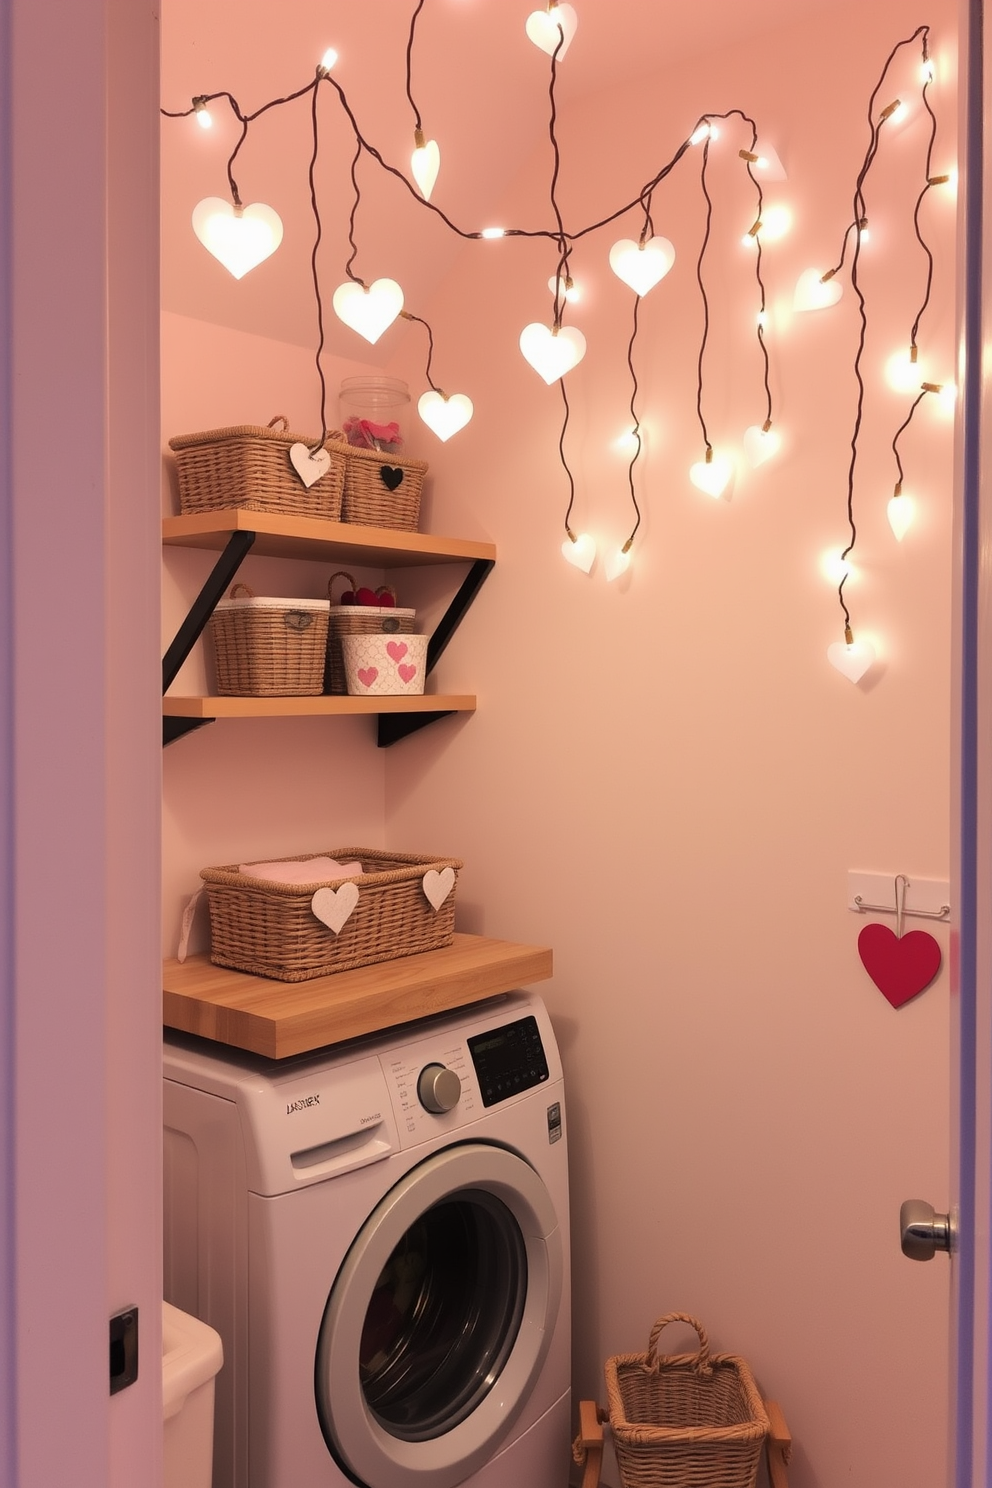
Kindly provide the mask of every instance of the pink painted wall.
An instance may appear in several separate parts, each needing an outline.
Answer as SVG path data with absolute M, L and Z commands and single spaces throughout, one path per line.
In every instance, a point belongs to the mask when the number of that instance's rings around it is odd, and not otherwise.
M 794 317 L 790 297 L 800 270 L 836 256 L 866 140 L 865 104 L 888 50 L 918 24 L 900 0 L 874 6 L 830 8 L 828 29 L 809 20 L 562 109 L 562 201 L 569 224 L 602 217 L 666 161 L 702 111 L 745 107 L 783 157 L 795 229 L 766 253 L 773 391 L 784 447 L 778 462 L 740 476 L 730 501 L 713 502 L 690 486 L 686 470 L 703 452 L 693 404 L 701 315 L 692 269 L 702 220 L 697 167 L 687 160 L 655 197 L 655 227 L 677 245 L 676 269 L 643 303 L 637 355 L 648 449 L 636 477 L 645 515 L 630 578 L 614 586 L 565 566 L 558 552 L 568 488 L 556 454 L 561 402 L 519 358 L 518 330 L 550 315 L 548 246 L 515 241 L 464 247 L 430 305 L 438 382 L 475 398 L 473 425 L 443 448 L 424 430 L 415 445 L 433 461 L 426 517 L 432 531 L 493 538 L 499 564 L 440 666 L 439 687 L 479 693 L 477 717 L 444 722 L 380 756 L 364 723 L 215 725 L 165 752 L 164 943 L 172 951 L 181 903 L 204 863 L 355 838 L 464 856 L 460 928 L 554 945 L 557 975 L 545 990 L 567 1062 L 573 1170 L 577 1394 L 602 1396 L 602 1358 L 644 1345 L 652 1317 L 670 1308 L 698 1312 L 717 1346 L 746 1354 L 766 1391 L 781 1400 L 797 1441 L 792 1480 L 798 1488 L 944 1478 L 948 1267 L 913 1267 L 898 1254 L 896 1214 L 905 1196 L 948 1196 L 948 977 L 896 1014 L 868 982 L 855 953 L 860 922 L 845 909 L 847 869 L 948 875 L 951 427 L 923 406 L 902 446 L 919 498 L 917 524 L 899 548 L 883 513 L 895 479 L 888 444 L 907 407 L 879 379 L 886 353 L 904 343 L 922 293 L 924 260 L 911 235 L 911 205 L 924 168 L 919 119 L 887 138 L 867 193 L 873 238 L 861 264 L 870 299 L 865 430 L 858 486 L 858 574 L 847 587 L 857 632 L 876 642 L 881 665 L 856 689 L 828 666 L 824 652 L 843 630 L 819 557 L 846 541 L 845 482 L 855 390 L 851 369 L 857 326 L 851 291 L 831 315 Z M 567 380 L 574 413 L 567 444 L 579 484 L 574 524 L 622 540 L 630 524 L 624 459 L 611 444 L 629 423 L 625 357 L 633 298 L 605 266 L 610 242 L 640 230 L 633 218 L 584 240 L 572 264 L 587 297 L 569 318 L 587 333 L 589 356 Z M 316 385 L 308 350 L 165 315 L 163 434 L 288 413 L 314 425 Z M 717 446 L 764 418 L 749 262 L 736 240 L 752 219 L 733 134 L 713 150 L 712 338 L 706 376 L 707 418 Z M 953 368 L 953 199 L 931 194 L 924 221 L 938 264 L 935 300 L 919 337 L 940 378 Z M 545 219 L 550 151 L 540 135 L 533 156 L 498 206 L 506 222 Z M 939 170 L 953 157 L 954 12 L 944 0 L 937 14 Z M 167 558 L 166 632 L 199 582 L 206 560 L 184 553 Z M 324 570 L 258 564 L 258 583 L 319 594 Z M 423 389 L 422 338 L 395 331 L 390 369 Z M 432 614 L 445 581 L 429 575 L 407 585 Z M 395 244 L 397 278 L 418 249 L 406 236 Z
M 800 25 L 562 112 L 562 200 L 569 225 L 603 216 L 665 161 L 702 111 L 744 106 L 782 155 L 795 229 L 766 251 L 773 389 L 783 448 L 780 460 L 739 478 L 729 503 L 701 496 L 686 475 L 703 450 L 693 407 L 701 312 L 692 270 L 703 218 L 697 167 L 687 162 L 654 197 L 654 227 L 677 245 L 676 269 L 643 303 L 636 356 L 649 442 L 637 480 L 645 515 L 629 580 L 614 586 L 565 566 L 558 553 L 567 491 L 556 448 L 561 402 L 520 359 L 515 337 L 526 322 L 549 318 L 550 248 L 508 241 L 470 246 L 429 311 L 436 337 L 436 380 L 475 399 L 474 424 L 434 455 L 434 526 L 493 535 L 498 567 L 443 663 L 443 686 L 478 688 L 478 717 L 414 739 L 387 759 L 387 834 L 394 845 L 429 843 L 465 857 L 463 925 L 555 947 L 556 977 L 545 993 L 565 1050 L 573 1158 L 576 1392 L 602 1398 L 601 1363 L 609 1353 L 643 1347 L 654 1315 L 675 1308 L 699 1313 L 719 1346 L 745 1353 L 765 1390 L 781 1400 L 796 1438 L 795 1485 L 944 1480 L 948 1266 L 913 1267 L 899 1255 L 896 1218 L 903 1197 L 948 1195 L 948 977 L 896 1014 L 863 974 L 855 946 L 860 923 L 845 907 L 848 868 L 947 876 L 951 428 L 923 406 L 902 447 L 918 498 L 918 524 L 898 547 L 884 517 L 895 476 L 888 444 L 908 406 L 880 381 L 883 357 L 908 341 L 926 264 L 911 235 L 911 209 L 924 170 L 921 120 L 887 139 L 867 191 L 872 241 L 861 262 L 870 313 L 865 426 L 858 484 L 858 576 L 847 586 L 856 632 L 874 639 L 882 661 L 870 682 L 856 689 L 826 664 L 825 647 L 844 634 L 836 598 L 818 568 L 822 550 L 843 546 L 857 320 L 850 290 L 832 315 L 793 316 L 791 294 L 800 270 L 835 259 L 865 144 L 866 101 L 890 47 L 919 21 L 902 3 L 830 12 L 830 26 Z M 634 215 L 580 244 L 571 267 L 587 296 L 567 317 L 587 335 L 588 358 L 567 380 L 574 413 L 567 444 L 579 485 L 573 525 L 621 541 L 631 526 L 623 460 L 610 443 L 628 425 L 625 356 L 633 299 L 605 264 L 611 241 L 640 231 Z M 709 274 L 714 324 L 706 378 L 706 415 L 717 447 L 764 417 L 746 257 L 737 237 L 752 221 L 732 130 L 711 156 L 715 243 Z M 919 340 L 941 379 L 953 375 L 953 199 L 931 195 L 923 221 L 937 252 L 937 294 Z M 932 14 L 940 59 L 938 170 L 954 159 L 954 13 L 947 4 Z M 544 142 L 500 210 L 505 222 L 534 219 L 551 163 Z M 419 346 L 408 344 L 389 367 L 423 387 Z M 908 86 L 905 67 L 881 104 Z

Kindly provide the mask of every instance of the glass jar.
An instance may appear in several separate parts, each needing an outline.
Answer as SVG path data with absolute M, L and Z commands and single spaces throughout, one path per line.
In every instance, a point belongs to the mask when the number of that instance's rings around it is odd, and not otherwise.
M 402 423 L 410 397 L 408 385 L 400 379 L 364 374 L 343 379 L 339 393 L 339 406 L 342 429 L 349 443 L 356 446 L 393 454 L 400 453 L 404 442 Z

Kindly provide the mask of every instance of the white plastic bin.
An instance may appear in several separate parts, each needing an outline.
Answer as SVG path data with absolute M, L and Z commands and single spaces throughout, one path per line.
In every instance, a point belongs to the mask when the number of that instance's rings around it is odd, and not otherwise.
M 222 1341 L 215 1329 L 163 1301 L 163 1412 L 164 1434 L 164 1488 L 210 1488 L 212 1476 L 214 1394 L 214 1380 L 223 1363 Z

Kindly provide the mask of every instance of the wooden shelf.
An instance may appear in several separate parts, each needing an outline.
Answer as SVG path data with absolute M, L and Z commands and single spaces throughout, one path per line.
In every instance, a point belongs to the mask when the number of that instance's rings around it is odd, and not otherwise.
M 471 695 L 422 694 L 409 696 L 318 696 L 294 697 L 188 696 L 166 695 L 163 699 L 163 713 L 167 716 L 200 719 L 233 719 L 302 716 L 330 717 L 360 715 L 475 712 L 477 699 Z
M 163 970 L 163 1020 L 166 1026 L 278 1060 L 466 1005 L 551 977 L 552 950 L 458 933 L 450 947 L 302 982 L 280 982 L 214 966 L 204 954 L 184 961 L 166 960 Z
M 231 508 L 232 509 L 163 518 L 163 540 L 166 545 L 222 550 L 233 532 L 251 531 L 257 535 L 251 550 L 253 555 L 302 559 L 345 561 L 368 567 L 405 567 L 495 560 L 496 552 L 492 543 L 370 527 L 354 524 Z

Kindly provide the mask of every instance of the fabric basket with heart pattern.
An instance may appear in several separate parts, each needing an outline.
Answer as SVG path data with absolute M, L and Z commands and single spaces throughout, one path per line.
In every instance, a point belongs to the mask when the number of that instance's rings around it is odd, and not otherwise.
M 349 523 L 411 531 L 417 531 L 424 478 L 428 468 L 427 462 L 395 456 L 346 444 L 344 448 L 345 467 L 343 501 L 343 520 Z
M 234 865 L 201 870 L 208 897 L 211 925 L 211 960 L 216 964 L 283 981 L 300 981 L 447 946 L 453 942 L 455 897 L 460 860 L 383 852 L 361 848 L 347 847 L 280 860 L 300 863 L 317 856 L 361 863 L 362 874 L 342 880 L 287 884 L 247 877 Z

